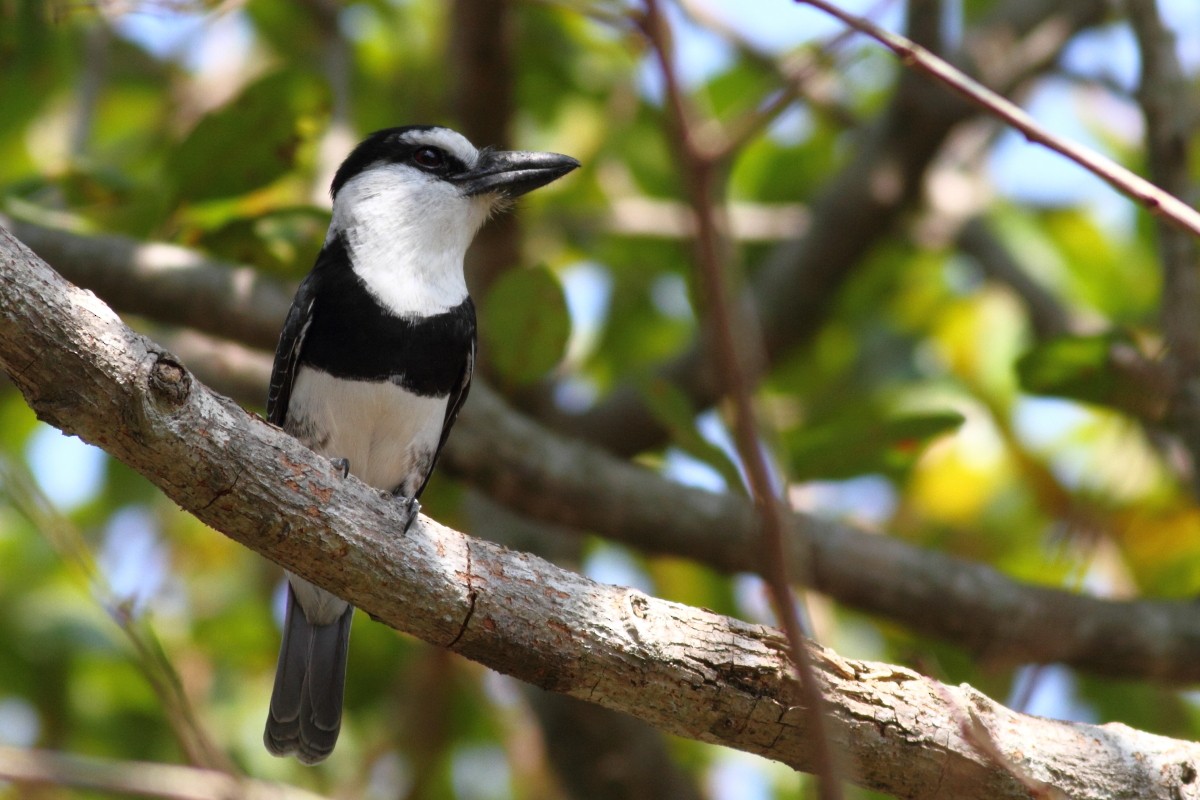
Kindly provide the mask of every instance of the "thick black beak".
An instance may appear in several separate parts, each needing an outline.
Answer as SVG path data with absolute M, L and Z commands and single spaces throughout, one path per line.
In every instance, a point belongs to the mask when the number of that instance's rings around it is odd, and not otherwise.
M 455 179 L 465 195 L 472 196 L 487 193 L 495 193 L 511 199 L 545 185 L 579 167 L 580 163 L 574 158 L 556 153 L 513 151 L 492 151 L 484 150 L 473 168 Z

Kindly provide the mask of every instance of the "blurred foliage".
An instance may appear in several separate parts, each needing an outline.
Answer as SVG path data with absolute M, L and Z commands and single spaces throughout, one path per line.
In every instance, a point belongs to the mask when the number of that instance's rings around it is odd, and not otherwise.
M 490 288 L 480 313 L 481 336 L 487 349 L 487 356 L 503 380 L 515 384 L 528 383 L 544 376 L 564 357 L 570 333 L 571 323 L 562 288 L 553 274 L 545 268 L 509 270 Z
M 1162 444 L 1129 418 L 1106 357 L 1116 342 L 1153 353 L 1160 287 L 1154 227 L 1128 206 L 1082 194 L 1051 206 L 1017 194 L 999 197 L 983 212 L 1000 242 L 1085 332 L 1039 342 L 1020 296 L 946 239 L 900 229 L 856 267 L 813 339 L 774 363 L 758 397 L 772 448 L 797 506 L 887 531 L 910 542 L 987 562 L 1025 581 L 1108 594 L 1186 597 L 1200 589 L 1200 514 Z M 246 772 L 345 798 L 558 798 L 531 714 L 513 683 L 368 621 L 355 625 L 343 734 L 336 756 L 317 770 L 270 758 L 259 741 L 278 643 L 279 575 L 275 568 L 180 512 L 130 470 L 42 427 L 9 386 L 0 402 L 0 642 L 0 742 L 123 759 L 235 764 Z M 144 0 L 113 4 L 0 0 L 0 211 L 46 224 L 181 243 L 294 280 L 307 271 L 327 224 L 323 141 L 335 121 L 359 133 L 407 122 L 453 123 L 448 3 L 359 0 L 341 5 L 332 29 L 313 12 L 320 2 Z M 688 241 L 669 231 L 687 214 L 650 62 L 618 3 L 515 4 L 515 143 L 571 153 L 585 168 L 521 202 L 528 268 L 510 270 L 479 303 L 485 347 L 501 387 L 515 392 L 538 380 L 563 380 L 589 400 L 634 385 L 672 436 L 666 450 L 642 458 L 677 479 L 742 491 L 721 414 L 703 414 L 654 367 L 686 350 L 701 325 Z M 1037 712 L 1124 722 L 1168 735 L 1196 739 L 1200 725 L 1194 696 L 1147 683 L 1031 677 L 1044 691 L 1017 690 L 1016 672 L 876 620 L 815 601 L 812 612 L 823 641 L 846 655 L 909 664 L 950 682 L 964 681 Z M 897 70 L 891 59 L 861 43 L 838 49 L 828 76 L 841 112 L 799 105 L 741 149 L 728 170 L 728 196 L 768 218 L 817 199 L 865 140 L 861 129 L 888 99 Z M 688 87 L 701 110 L 733 126 L 781 87 L 775 71 L 689 22 L 678 31 L 717 53 L 684 68 Z M 626 554 L 614 579 L 640 583 L 660 595 L 753 619 L 767 619 L 761 585 L 679 560 Z M 677 759 L 715 799 L 794 796 L 795 779 L 778 765 L 675 739 Z M 661 236 L 606 223 L 611 206 L 630 197 L 669 202 Z M 470 531 L 460 489 L 441 477 L 424 497 L 428 513 Z M 1127 113 L 1097 132 L 1119 157 L 1142 161 Z M 769 237 L 738 242 L 738 256 L 752 281 L 780 243 Z M 572 267 L 584 262 L 603 272 L 605 292 L 572 299 Z M 784 54 L 815 48 L 783 2 L 765 11 L 796 36 Z M 960 24 L 973 25 L 995 4 L 969 0 Z M 1094 95 L 1109 77 L 1076 73 Z M 47 788 L 38 798 L 97 796 Z M 196 730 L 211 741 L 216 755 L 197 749 Z M 25 796 L 0 784 L 0 797 Z

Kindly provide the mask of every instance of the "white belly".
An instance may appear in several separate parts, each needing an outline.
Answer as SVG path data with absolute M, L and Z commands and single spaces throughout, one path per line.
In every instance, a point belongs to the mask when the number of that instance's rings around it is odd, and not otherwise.
M 338 379 L 322 371 L 302 366 L 295 380 L 287 413 L 287 429 L 315 450 L 333 459 L 348 459 L 350 472 L 369 485 L 409 496 L 421 486 L 432 465 L 443 427 L 448 397 L 421 397 L 389 382 L 367 382 Z

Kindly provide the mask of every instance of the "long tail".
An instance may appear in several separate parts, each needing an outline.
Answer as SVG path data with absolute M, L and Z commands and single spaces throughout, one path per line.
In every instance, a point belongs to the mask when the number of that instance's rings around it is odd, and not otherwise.
M 332 752 L 340 731 L 349 637 L 354 608 L 350 606 L 328 625 L 312 625 L 296 598 L 289 580 L 286 617 L 273 692 L 264 734 L 264 743 L 268 751 L 277 756 L 284 756 L 294 752 L 301 763 L 314 764 L 323 760 Z

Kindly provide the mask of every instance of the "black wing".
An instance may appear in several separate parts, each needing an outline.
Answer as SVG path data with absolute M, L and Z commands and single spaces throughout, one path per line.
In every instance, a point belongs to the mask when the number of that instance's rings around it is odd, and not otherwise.
M 302 344 L 311 321 L 316 282 L 315 270 L 301 284 L 290 308 L 277 346 L 267 398 L 267 418 L 270 423 L 282 427 L 285 422 L 293 386 L 297 374 Z
M 472 339 L 461 377 L 455 389 L 448 397 L 445 417 L 437 452 L 440 454 L 448 439 L 450 430 L 467 398 L 471 383 L 475 358 L 476 342 Z
M 468 395 L 472 378 L 476 349 L 476 342 L 473 333 L 458 383 L 448 396 L 443 426 L 437 449 L 434 454 L 428 470 L 414 496 L 419 497 L 432 474 L 438 458 L 448 439 L 451 430 Z

